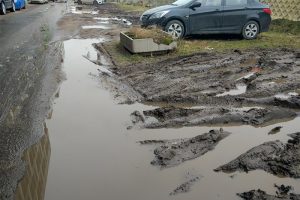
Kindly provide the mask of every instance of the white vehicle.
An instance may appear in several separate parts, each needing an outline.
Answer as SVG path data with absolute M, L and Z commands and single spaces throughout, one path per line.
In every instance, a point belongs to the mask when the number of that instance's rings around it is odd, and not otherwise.
M 102 0 L 78 0 L 78 4 L 96 4 L 97 5 L 98 4 L 99 5 L 104 3 L 106 1 Z

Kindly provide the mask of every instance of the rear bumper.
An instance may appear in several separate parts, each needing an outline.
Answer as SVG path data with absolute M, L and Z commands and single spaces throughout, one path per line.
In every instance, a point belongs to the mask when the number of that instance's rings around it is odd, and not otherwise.
M 272 20 L 270 15 L 264 14 L 266 15 L 260 16 L 260 32 L 266 32 L 268 31 Z

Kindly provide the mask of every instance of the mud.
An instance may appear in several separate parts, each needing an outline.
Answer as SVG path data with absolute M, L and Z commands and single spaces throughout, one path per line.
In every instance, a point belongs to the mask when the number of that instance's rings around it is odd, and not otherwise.
M 69 9 L 68 13 L 61 18 L 58 23 L 59 29 L 64 35 L 65 39 L 76 38 L 98 38 L 104 36 L 113 40 L 118 40 L 119 35 L 120 31 L 124 31 L 129 27 L 133 25 L 138 25 L 139 21 L 140 13 L 136 12 L 127 12 L 119 9 L 117 5 L 113 3 L 107 3 L 99 6 L 85 5 L 79 6 L 69 1 Z
M 144 101 L 155 103 L 155 102 L 178 103 L 204 105 L 224 105 L 228 104 L 238 106 L 257 103 L 264 98 L 274 96 L 279 93 L 292 92 L 299 89 L 300 64 L 296 51 L 284 49 L 249 51 L 240 54 L 235 52 L 227 53 L 199 53 L 194 55 L 168 59 L 150 64 L 136 64 L 125 67 L 117 66 L 117 71 L 123 79 L 127 80 L 133 88 L 144 96 Z M 260 104 L 283 105 L 288 107 L 299 108 L 299 102 L 298 97 L 293 97 L 288 103 L 277 98 L 270 100 L 267 99 Z M 224 93 L 234 89 L 238 89 L 239 84 L 243 84 L 247 87 L 245 91 L 232 95 Z
M 168 141 L 152 141 L 149 143 L 163 143 L 154 150 L 155 158 L 151 163 L 153 165 L 157 165 L 163 167 L 172 167 L 180 164 L 188 160 L 194 159 L 203 155 L 209 151 L 213 150 L 216 145 L 223 139 L 231 133 L 223 131 L 223 129 L 218 130 L 212 130 L 207 133 L 205 133 L 192 138 L 172 140 Z M 148 143 L 148 141 L 142 141 L 141 144 Z
M 145 128 L 155 128 L 172 127 L 195 126 L 222 125 L 243 125 L 243 124 L 255 126 L 260 126 L 269 125 L 273 123 L 278 123 L 278 120 L 284 121 L 294 119 L 297 115 L 294 111 L 289 110 L 274 108 L 260 108 L 240 109 L 216 107 L 192 109 L 170 107 L 166 108 L 159 108 L 152 110 L 143 111 L 143 115 L 137 111 L 131 114 L 133 124 L 137 124 Z
M 0 49 L 0 62 L 2 66 L 0 68 L 0 168 L 0 199 L 7 200 L 14 199 L 14 193 L 21 178 L 23 177 L 27 163 L 22 160 L 23 152 L 31 146 L 39 141 L 43 134 L 43 124 L 51 102 L 52 94 L 56 91 L 58 83 L 61 80 L 59 67 L 62 60 L 62 44 L 59 42 L 48 43 L 54 36 L 61 37 L 55 34 L 56 23 L 64 11 L 66 5 L 60 4 L 54 4 L 50 7 L 49 5 L 31 6 L 27 9 L 14 15 L 7 15 L 4 20 L 0 21 L 1 28 L 0 33 L 1 48 Z M 45 38 L 45 34 L 48 34 L 49 38 Z
M 283 127 L 281 126 L 280 126 L 273 128 L 268 134 L 270 135 L 279 133 L 280 131 Z
M 169 195 L 176 195 L 180 193 L 186 193 L 190 191 L 192 186 L 196 183 L 195 182 L 199 181 L 201 179 L 199 178 L 201 177 L 198 176 L 194 177 L 183 183 L 171 192 Z
M 43 71 L 26 65 L 39 65 L 44 58 L 43 53 L 30 55 L 20 76 L 14 73 L 17 65 L 10 69 L 5 65 L 13 60 L 11 55 L 1 57 L 0 69 L 4 67 L 10 73 L 3 73 L 3 77 L 13 75 L 6 84 L 5 79 L 1 80 L 2 95 L 10 98 L 0 105 L 1 117 L 6 115 L 8 123 L 15 120 L 19 121 L 0 133 L 7 139 L 3 142 L 16 147 L 14 152 L 5 147 L 0 156 L 12 162 L 0 162 L 1 198 L 12 199 L 13 193 L 25 167 L 25 163 L 20 160 L 24 148 L 37 141 L 40 135 L 32 135 L 34 140 L 27 142 L 29 133 L 35 133 L 44 121 L 45 111 L 49 109 L 50 97 L 61 78 L 56 72 L 59 68 L 57 61 L 61 59 L 61 43 L 55 41 L 73 38 L 102 38 L 98 40 L 72 40 L 65 42 L 66 55 L 64 65 L 68 78 L 61 88 L 61 93 L 48 120 L 53 152 L 46 195 L 46 199 L 156 199 L 181 199 L 181 193 L 191 192 L 185 199 L 235 199 L 236 191 L 247 191 L 254 184 L 263 189 L 269 189 L 268 183 L 281 180 L 267 173 L 254 172 L 250 175 L 237 174 L 233 179 L 226 174 L 213 172 L 213 168 L 227 162 L 252 147 L 271 139 L 286 140 L 286 132 L 294 132 L 299 120 L 296 113 L 299 108 L 300 69 L 299 52 L 287 49 L 234 51 L 225 53 L 208 52 L 174 58 L 172 54 L 159 57 L 153 64 L 146 59 L 141 63 L 124 66 L 119 65 L 102 44 L 103 40 L 117 40 L 120 31 L 126 30 L 129 26 L 139 24 L 139 13 L 122 11 L 114 4 L 106 4 L 99 6 L 83 6 L 81 11 L 71 10 L 58 22 L 59 32 L 64 38 L 58 36 L 46 46 L 50 48 L 49 57 L 44 61 L 51 65 L 46 73 L 51 75 L 52 81 L 46 80 L 38 93 L 33 89 L 44 77 L 40 77 Z M 265 171 L 281 176 L 298 177 L 299 138 L 297 132 L 287 144 L 278 141 L 266 143 L 260 148 L 263 153 L 253 155 L 260 161 L 251 169 L 241 167 L 245 171 L 257 169 L 262 165 Z M 198 175 L 184 180 L 180 179 L 179 174 L 195 169 L 206 176 L 202 180 Z M 18 81 L 17 91 L 7 90 L 6 85 Z M 276 126 L 267 127 L 279 121 L 284 128 L 279 133 Z M 292 178 L 283 181 L 299 188 L 298 183 Z M 91 45 L 96 42 L 102 43 L 93 45 L 100 51 L 96 54 Z M 154 149 L 155 158 L 151 163 L 159 168 L 148 165 L 153 156 Z M 36 101 L 35 95 L 43 96 L 42 101 Z M 130 112 L 133 125 L 128 125 Z M 228 126 L 225 131 L 216 126 Z M 270 152 L 269 144 L 276 149 Z M 265 182 L 253 181 L 264 178 Z M 14 136 L 19 141 L 13 142 Z M 246 157 L 252 165 L 251 158 Z M 179 186 L 173 183 L 183 183 Z M 280 194 L 287 188 L 282 188 Z M 267 134 L 271 129 L 272 135 Z M 231 133 L 230 137 L 223 139 Z M 23 63 L 22 58 L 18 63 Z
M 300 132 L 288 135 L 293 139 L 288 140 L 286 144 L 280 141 L 275 141 L 267 142 L 253 148 L 232 161 L 222 166 L 218 167 L 215 171 L 221 171 L 231 173 L 231 172 L 240 171 L 248 172 L 254 170 L 260 169 L 270 173 L 281 177 L 285 177 L 300 178 Z
M 291 193 L 290 192 L 293 188 L 290 186 L 281 185 L 279 186 L 275 184 L 274 187 L 277 188 L 276 195 L 270 195 L 268 194 L 264 191 L 259 189 L 257 190 L 253 190 L 246 192 L 237 194 L 238 196 L 245 200 L 300 200 L 300 196 L 299 194 Z

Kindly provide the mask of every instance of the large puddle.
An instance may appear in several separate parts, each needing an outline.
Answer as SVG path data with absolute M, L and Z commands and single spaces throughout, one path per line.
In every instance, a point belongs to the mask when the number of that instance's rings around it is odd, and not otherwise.
M 266 141 L 277 140 L 287 141 L 287 134 L 299 131 L 299 118 L 289 122 L 281 123 L 282 131 L 275 135 L 268 135 L 268 132 L 277 125 L 260 128 L 256 128 L 248 126 L 232 127 L 224 127 L 226 131 L 233 132 L 230 136 L 220 142 L 214 150 L 197 159 L 186 162 L 178 166 L 162 170 L 149 163 L 154 157 L 153 152 L 154 146 L 140 145 L 137 141 L 149 139 L 170 139 L 197 136 L 215 127 L 191 127 L 176 129 L 135 129 L 127 130 L 126 128 L 130 123 L 130 114 L 136 110 L 152 109 L 153 107 L 139 104 L 127 105 L 119 105 L 113 100 L 112 95 L 94 75 L 98 74 L 98 66 L 86 59 L 84 55 L 95 57 L 96 53 L 91 44 L 99 40 L 69 40 L 64 43 L 65 49 L 64 69 L 67 79 L 61 86 L 59 98 L 56 99 L 53 108 L 52 118 L 47 121 L 52 149 L 45 200 L 90 200 L 94 199 L 113 200 L 152 200 L 177 199 L 196 200 L 203 199 L 207 200 L 224 199 L 232 200 L 237 199 L 236 193 L 260 188 L 271 194 L 275 193 L 274 183 L 292 185 L 297 193 L 300 189 L 300 181 L 288 178 L 280 178 L 259 170 L 248 173 L 238 173 L 230 174 L 213 172 L 215 168 L 230 161 L 251 148 Z M 201 176 L 200 180 L 193 185 L 190 192 L 173 196 L 168 195 L 172 191 L 186 180 L 187 174 Z

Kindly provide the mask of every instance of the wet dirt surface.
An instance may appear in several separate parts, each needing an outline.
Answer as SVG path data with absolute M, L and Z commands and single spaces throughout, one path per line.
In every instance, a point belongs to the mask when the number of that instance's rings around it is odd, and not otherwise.
M 71 2 L 70 1 L 68 8 L 69 13 L 64 16 L 58 23 L 61 32 L 65 33 L 65 38 L 82 38 L 86 39 L 91 38 L 97 38 L 101 35 L 118 41 L 118 38 L 120 31 L 125 30 L 131 25 L 139 25 L 139 20 L 140 14 L 136 12 L 126 12 L 121 10 L 114 4 L 110 4 L 110 3 L 97 6 L 84 5 L 80 6 Z
M 105 199 L 109 200 L 122 199 L 141 199 L 145 200 L 162 199 L 231 199 L 241 199 L 243 191 L 253 191 L 246 194 L 246 199 L 252 196 L 260 196 L 252 199 L 277 199 L 274 184 L 293 186 L 295 195 L 299 193 L 300 187 L 298 176 L 299 143 L 298 134 L 290 135 L 299 132 L 300 70 L 299 50 L 286 49 L 235 51 L 224 53 L 208 52 L 174 58 L 162 59 L 154 63 L 142 63 L 126 66 L 118 66 L 103 44 L 118 39 L 119 32 L 139 23 L 139 14 L 121 11 L 113 3 L 96 6 L 85 6 L 77 10 L 71 2 L 67 7 L 68 13 L 58 21 L 58 34 L 53 40 L 58 52 L 63 47 L 59 41 L 63 40 L 65 56 L 62 63 L 66 78 L 58 91 L 47 123 L 52 150 L 45 196 L 45 200 L 62 199 L 80 200 L 85 199 Z M 240 157 L 245 167 L 240 170 L 240 164 L 229 173 L 215 172 L 214 169 Z M 10 169 L 0 176 L 14 182 L 7 186 L 16 185 L 16 181 L 20 179 L 25 168 L 25 163 L 21 162 L 18 166 L 23 169 L 11 173 Z M 63 76 L 57 74 L 51 78 L 57 79 L 51 88 L 52 93 Z M 241 154 L 255 148 L 259 148 L 260 153 Z M 55 47 L 51 55 L 57 58 L 62 54 L 55 55 Z M 5 191 L 13 192 L 13 186 L 5 189 Z M 295 198 L 290 192 L 286 198 Z M 35 122 L 43 127 L 42 120 Z M 259 161 L 249 167 L 253 160 Z M 34 110 L 38 107 L 27 107 Z M 53 69 L 60 70 L 57 65 Z M 49 103 L 49 97 L 44 100 Z
M 240 105 L 249 98 L 260 98 L 274 96 L 279 93 L 294 92 L 299 89 L 300 60 L 297 57 L 298 53 L 294 50 L 278 49 L 273 50 L 261 50 L 256 53 L 252 52 L 245 52 L 241 55 L 234 52 L 225 54 L 207 53 L 203 53 L 190 56 L 180 57 L 176 59 L 169 59 L 152 64 L 140 64 L 124 67 L 119 67 L 117 71 L 122 77 L 128 81 L 130 85 L 144 97 L 143 101 L 157 102 L 161 102 L 209 105 L 223 104 Z M 230 93 L 223 93 L 227 91 L 238 88 L 241 83 L 247 86 L 246 92 Z M 240 99 L 236 97 L 242 97 L 246 99 Z
M 100 57 L 93 49 L 92 43 L 98 42 L 95 40 L 69 40 L 64 43 L 65 49 L 64 71 L 66 72 L 67 79 L 60 89 L 60 97 L 55 101 L 52 119 L 47 121 L 52 145 L 52 156 L 50 164 L 49 178 L 46 193 L 46 199 L 93 199 L 98 198 L 113 199 L 199 199 L 199 195 L 204 199 L 240 199 L 235 193 L 248 191 L 254 188 L 260 188 L 271 194 L 274 194 L 273 183 L 291 185 L 298 191 L 300 186 L 298 179 L 280 178 L 263 171 L 252 171 L 248 173 L 235 173 L 232 179 L 230 174 L 213 172 L 213 169 L 233 159 L 253 147 L 271 140 L 279 140 L 286 142 L 289 138 L 288 133 L 296 132 L 299 118 L 285 122 L 280 123 L 283 128 L 278 134 L 268 135 L 269 131 L 277 126 L 271 125 L 261 128 L 257 128 L 250 126 L 226 126 L 224 130 L 233 133 L 219 142 L 214 149 L 196 159 L 189 160 L 176 166 L 162 170 L 150 164 L 156 147 L 170 141 L 196 137 L 213 129 L 219 130 L 220 127 L 192 127 L 161 129 L 146 129 L 134 128 L 127 130 L 127 127 L 131 125 L 130 114 L 135 111 L 152 110 L 157 108 L 136 103 L 128 105 L 124 104 L 118 104 L 118 96 L 115 96 L 115 91 L 119 88 L 113 88 L 114 84 L 120 84 L 118 77 L 110 69 L 110 65 L 98 65 L 90 61 Z M 185 175 L 188 171 L 192 175 L 188 180 Z M 198 181 L 188 181 L 196 177 L 201 177 Z M 149 145 L 139 145 L 139 140 Z M 88 54 L 91 59 L 86 59 Z M 124 85 L 125 92 L 128 91 Z
M 57 68 L 61 64 L 62 48 L 61 43 L 55 42 L 50 45 L 45 39 L 45 34 L 54 35 L 56 26 L 56 22 L 64 12 L 65 4 L 48 4 L 39 6 L 29 6 L 29 10 L 25 10 L 15 13 L 10 13 L 5 16 L 0 16 L 0 40 L 1 44 L 0 53 L 0 153 L 0 199 L 14 199 L 14 195 L 18 183 L 24 175 L 27 163 L 21 159 L 24 151 L 32 145 L 38 142 L 43 134 L 43 124 L 50 105 L 52 94 L 56 89 L 57 85 L 60 80 Z

